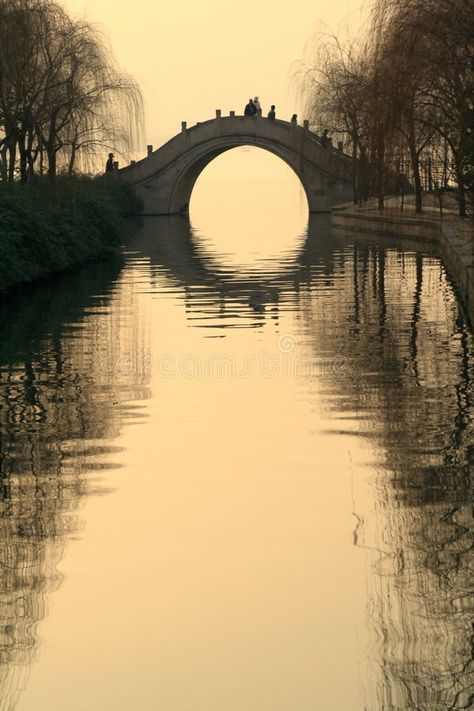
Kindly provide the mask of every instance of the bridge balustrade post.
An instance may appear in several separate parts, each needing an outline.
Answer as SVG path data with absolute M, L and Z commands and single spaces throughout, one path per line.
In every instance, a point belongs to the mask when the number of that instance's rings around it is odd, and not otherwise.
M 132 166 L 136 164 L 136 160 L 131 160 L 130 163 L 131 167 Z
M 230 117 L 235 117 L 235 110 L 231 110 L 230 113 Z
M 147 156 L 151 156 L 153 152 L 153 145 L 149 144 L 151 145 L 147 145 Z
M 216 109 L 216 118 L 217 120 L 221 119 L 221 109 Z
M 342 153 L 343 151 L 343 143 L 342 141 L 338 141 L 337 148 L 338 151 Z
M 306 118 L 303 122 L 303 127 L 305 130 L 309 130 L 309 120 L 306 120 Z
M 186 121 L 182 121 L 181 123 L 181 127 L 182 133 L 185 133 L 187 129 L 187 123 Z

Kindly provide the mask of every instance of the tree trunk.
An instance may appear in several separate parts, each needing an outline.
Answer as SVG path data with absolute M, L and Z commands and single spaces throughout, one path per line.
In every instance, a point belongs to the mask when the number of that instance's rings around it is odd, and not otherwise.
M 458 151 L 453 149 L 451 145 L 454 161 L 454 168 L 456 176 L 456 181 L 458 185 L 459 195 L 459 215 L 463 217 L 466 216 L 466 195 L 463 172 L 461 164 L 461 160 Z
M 47 176 L 53 183 L 56 177 L 57 165 L 57 151 L 55 147 L 56 139 L 56 124 L 57 112 L 55 111 L 51 117 L 49 126 L 48 139 L 44 143 L 48 161 Z
M 384 210 L 385 186 L 385 147 L 383 138 L 379 140 L 377 163 L 377 186 L 378 208 L 380 211 Z
M 360 184 L 359 175 L 359 167 L 357 160 L 357 145 L 354 139 L 352 142 L 352 171 L 353 193 L 353 201 L 354 205 L 358 204 L 360 197 L 359 182 Z
M 47 176 L 53 183 L 56 177 L 57 161 L 57 155 L 54 146 L 46 146 L 46 150 L 48 163 Z
M 30 179 L 34 175 L 34 164 L 37 157 L 37 151 L 35 152 L 33 151 L 34 135 L 32 131 L 28 131 L 28 137 L 26 150 L 26 154 L 28 166 L 28 175 Z
M 461 180 L 459 183 L 459 214 L 462 218 L 466 216 L 466 198 L 465 187 L 463 182 L 461 178 Z
M 71 153 L 69 162 L 68 167 L 68 175 L 71 176 L 74 170 L 75 161 L 76 155 L 76 147 L 73 142 L 71 149 Z
M 8 177 L 8 182 L 14 182 L 15 173 L 16 151 L 16 142 L 11 141 L 8 148 L 9 154 Z
M 414 126 L 412 121 L 410 121 L 410 125 L 408 141 L 409 147 L 412 170 L 414 179 L 415 195 L 415 210 L 418 214 L 422 212 L 422 196 L 423 192 L 420 168 L 419 152 L 416 150 L 416 146 Z
M 369 165 L 367 157 L 367 153 L 365 148 L 361 148 L 360 158 L 359 163 L 359 179 L 360 183 L 359 187 L 360 197 L 360 202 L 362 205 L 362 201 L 366 204 L 369 197 L 370 189 L 370 174 Z
M 422 194 L 423 194 L 421 177 L 420 170 L 420 166 L 418 156 L 415 156 L 412 162 L 412 168 L 414 177 L 415 195 L 415 210 L 417 214 L 421 213 L 423 208 L 422 199 Z
M 0 175 L 2 182 L 7 182 L 8 177 L 7 162 L 7 155 L 8 149 L 6 145 L 3 145 L 0 152 Z
M 18 138 L 18 147 L 20 155 L 20 179 L 21 183 L 26 183 L 27 179 L 27 155 L 25 137 L 24 133 L 21 133 Z

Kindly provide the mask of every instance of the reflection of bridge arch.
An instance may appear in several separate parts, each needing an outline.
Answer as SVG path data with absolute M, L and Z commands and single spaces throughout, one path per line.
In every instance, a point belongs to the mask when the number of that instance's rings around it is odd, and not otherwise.
M 221 118 L 218 112 L 216 119 L 197 124 L 188 130 L 184 123 L 182 132 L 142 160 L 119 171 L 120 180 L 133 188 L 143 205 L 142 214 L 168 215 L 187 212 L 192 191 L 199 175 L 210 162 L 223 153 L 234 148 L 247 145 L 259 147 L 272 153 L 284 161 L 298 176 L 305 191 L 310 212 L 327 212 L 331 206 L 351 200 L 353 195 L 351 184 L 351 159 L 330 147 L 323 147 L 316 135 L 304 127 L 299 127 L 284 121 L 250 117 L 233 116 Z
M 133 242 L 133 249 L 146 256 L 149 261 L 152 281 L 164 271 L 170 282 L 183 288 L 187 305 L 192 312 L 194 300 L 201 304 L 205 293 L 206 308 L 215 315 L 220 315 L 226 319 L 230 312 L 240 316 L 263 314 L 267 310 L 276 312 L 282 293 L 292 293 L 296 285 L 308 278 L 312 263 L 318 263 L 322 272 L 331 281 L 334 268 L 333 244 L 331 239 L 329 215 L 315 215 L 310 218 L 305 237 L 299 248 L 288 252 L 270 266 L 267 260 L 265 267 L 248 271 L 220 263 L 212 253 L 204 250 L 187 216 L 149 217 L 143 223 Z M 193 321 L 194 325 L 201 325 L 198 319 Z

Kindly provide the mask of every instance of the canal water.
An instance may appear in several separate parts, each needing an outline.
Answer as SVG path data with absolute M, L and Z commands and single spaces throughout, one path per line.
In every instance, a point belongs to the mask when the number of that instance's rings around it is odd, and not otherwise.
M 192 194 L 191 218 L 144 218 L 121 255 L 9 295 L 0 303 L 0 711 L 351 711 L 471 709 L 474 689 L 473 340 L 448 273 L 435 253 L 401 242 L 331 233 L 329 216 L 308 217 L 301 189 L 277 160 L 269 157 L 260 172 L 252 172 L 254 151 L 245 149 L 212 164 Z

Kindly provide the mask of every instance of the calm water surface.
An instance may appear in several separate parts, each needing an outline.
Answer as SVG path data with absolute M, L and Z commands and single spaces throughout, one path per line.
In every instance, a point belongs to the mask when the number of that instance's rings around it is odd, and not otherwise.
M 474 704 L 473 340 L 444 267 L 436 256 L 401 243 L 331 234 L 328 216 L 308 220 L 299 196 L 282 180 L 265 193 L 259 180 L 248 179 L 244 190 L 228 180 L 226 203 L 209 176 L 193 198 L 191 219 L 146 218 L 121 258 L 90 265 L 61 279 L 12 294 L 0 303 L 0 709 L 20 711 L 371 711 L 468 709 Z

